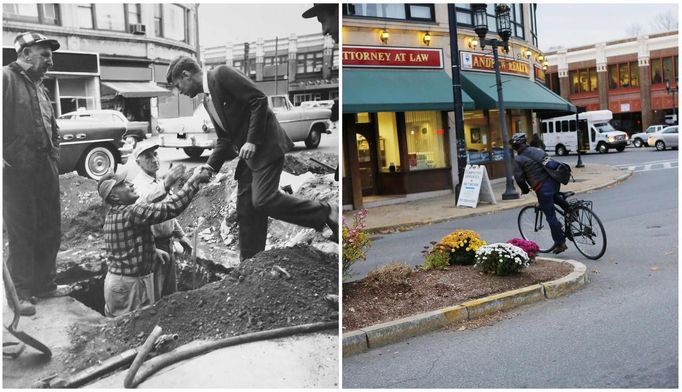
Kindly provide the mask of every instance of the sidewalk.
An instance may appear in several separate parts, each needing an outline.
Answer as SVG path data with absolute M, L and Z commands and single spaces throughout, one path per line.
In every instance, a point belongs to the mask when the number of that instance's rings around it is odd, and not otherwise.
M 492 204 L 483 202 L 478 204 L 477 208 L 457 207 L 454 193 L 446 195 L 396 204 L 367 208 L 368 214 L 365 222 L 368 230 L 373 232 L 398 230 L 401 226 L 418 226 L 472 216 L 493 213 L 536 203 L 537 199 L 533 191 L 515 200 L 502 200 L 502 194 L 505 190 L 506 184 L 504 179 L 497 179 L 492 184 L 497 204 Z M 575 181 L 561 187 L 562 192 L 572 191 L 579 194 L 606 187 L 627 179 L 633 172 L 624 170 L 607 165 L 587 164 L 582 168 L 571 167 Z M 352 218 L 353 211 L 345 211 L 344 216 L 349 222 Z M 516 191 L 520 193 L 518 186 L 514 183 Z

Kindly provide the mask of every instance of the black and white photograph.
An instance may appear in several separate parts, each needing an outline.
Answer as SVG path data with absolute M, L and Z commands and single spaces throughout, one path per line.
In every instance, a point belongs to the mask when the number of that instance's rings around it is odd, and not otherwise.
M 3 3 L 3 287 L 3 388 L 340 388 L 339 97 L 339 4 L 99 3 Z

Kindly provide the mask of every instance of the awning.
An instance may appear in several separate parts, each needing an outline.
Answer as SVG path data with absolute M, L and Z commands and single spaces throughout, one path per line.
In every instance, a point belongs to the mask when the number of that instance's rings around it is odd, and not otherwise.
M 568 112 L 576 112 L 576 107 L 547 88 L 524 77 L 502 75 L 503 96 L 505 109 L 516 109 L 549 110 Z M 475 100 L 475 108 L 480 110 L 491 109 L 497 109 L 497 91 L 495 74 L 478 72 L 462 71 L 462 88 Z
M 102 82 L 102 89 L 101 96 L 112 95 L 120 95 L 126 98 L 153 97 L 168 95 L 172 95 L 172 92 L 157 85 L 151 82 Z
M 454 111 L 452 80 L 446 72 L 441 70 L 409 70 L 343 69 L 343 80 L 342 84 L 344 113 L 424 111 L 436 110 L 441 111 Z M 464 110 L 474 110 L 474 101 L 462 90 Z

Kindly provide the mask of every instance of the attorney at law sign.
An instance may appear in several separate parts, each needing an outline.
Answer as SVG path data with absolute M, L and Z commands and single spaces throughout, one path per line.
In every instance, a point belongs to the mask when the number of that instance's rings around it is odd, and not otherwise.
M 348 46 L 344 45 L 342 51 L 342 63 L 343 67 L 406 68 L 437 69 L 443 69 L 443 53 L 442 49 L 434 49 L 398 47 Z

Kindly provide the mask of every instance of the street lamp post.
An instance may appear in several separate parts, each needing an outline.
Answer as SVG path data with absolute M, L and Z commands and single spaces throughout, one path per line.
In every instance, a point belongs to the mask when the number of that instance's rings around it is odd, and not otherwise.
M 499 62 L 498 47 L 501 46 L 508 52 L 508 43 L 511 32 L 510 9 L 508 5 L 504 4 L 499 4 L 495 7 L 495 11 L 497 26 L 497 31 L 501 39 L 486 39 L 486 35 L 488 31 L 487 12 L 487 4 L 472 4 L 471 7 L 473 11 L 474 21 L 474 30 L 480 39 L 480 46 L 483 50 L 486 45 L 490 45 L 493 51 L 498 99 L 498 109 L 502 136 L 505 168 L 506 184 L 506 189 L 502 196 L 503 200 L 519 199 L 520 195 L 514 188 L 512 177 L 512 164 L 508 138 L 507 127 Z
M 582 111 L 577 107 L 576 108 L 576 122 L 577 142 L 578 144 L 577 149 L 578 159 L 575 167 L 578 168 L 583 168 L 584 166 L 581 156 L 581 149 L 582 145 L 581 144 L 582 140 L 579 117 L 579 113 Z
M 676 82 L 676 87 L 672 88 L 671 88 L 669 80 L 666 80 L 666 90 L 668 94 L 672 94 L 673 108 L 673 115 L 675 119 L 675 124 L 678 124 L 679 122 L 677 118 L 677 113 L 676 106 L 675 95 L 678 91 L 678 87 Z

